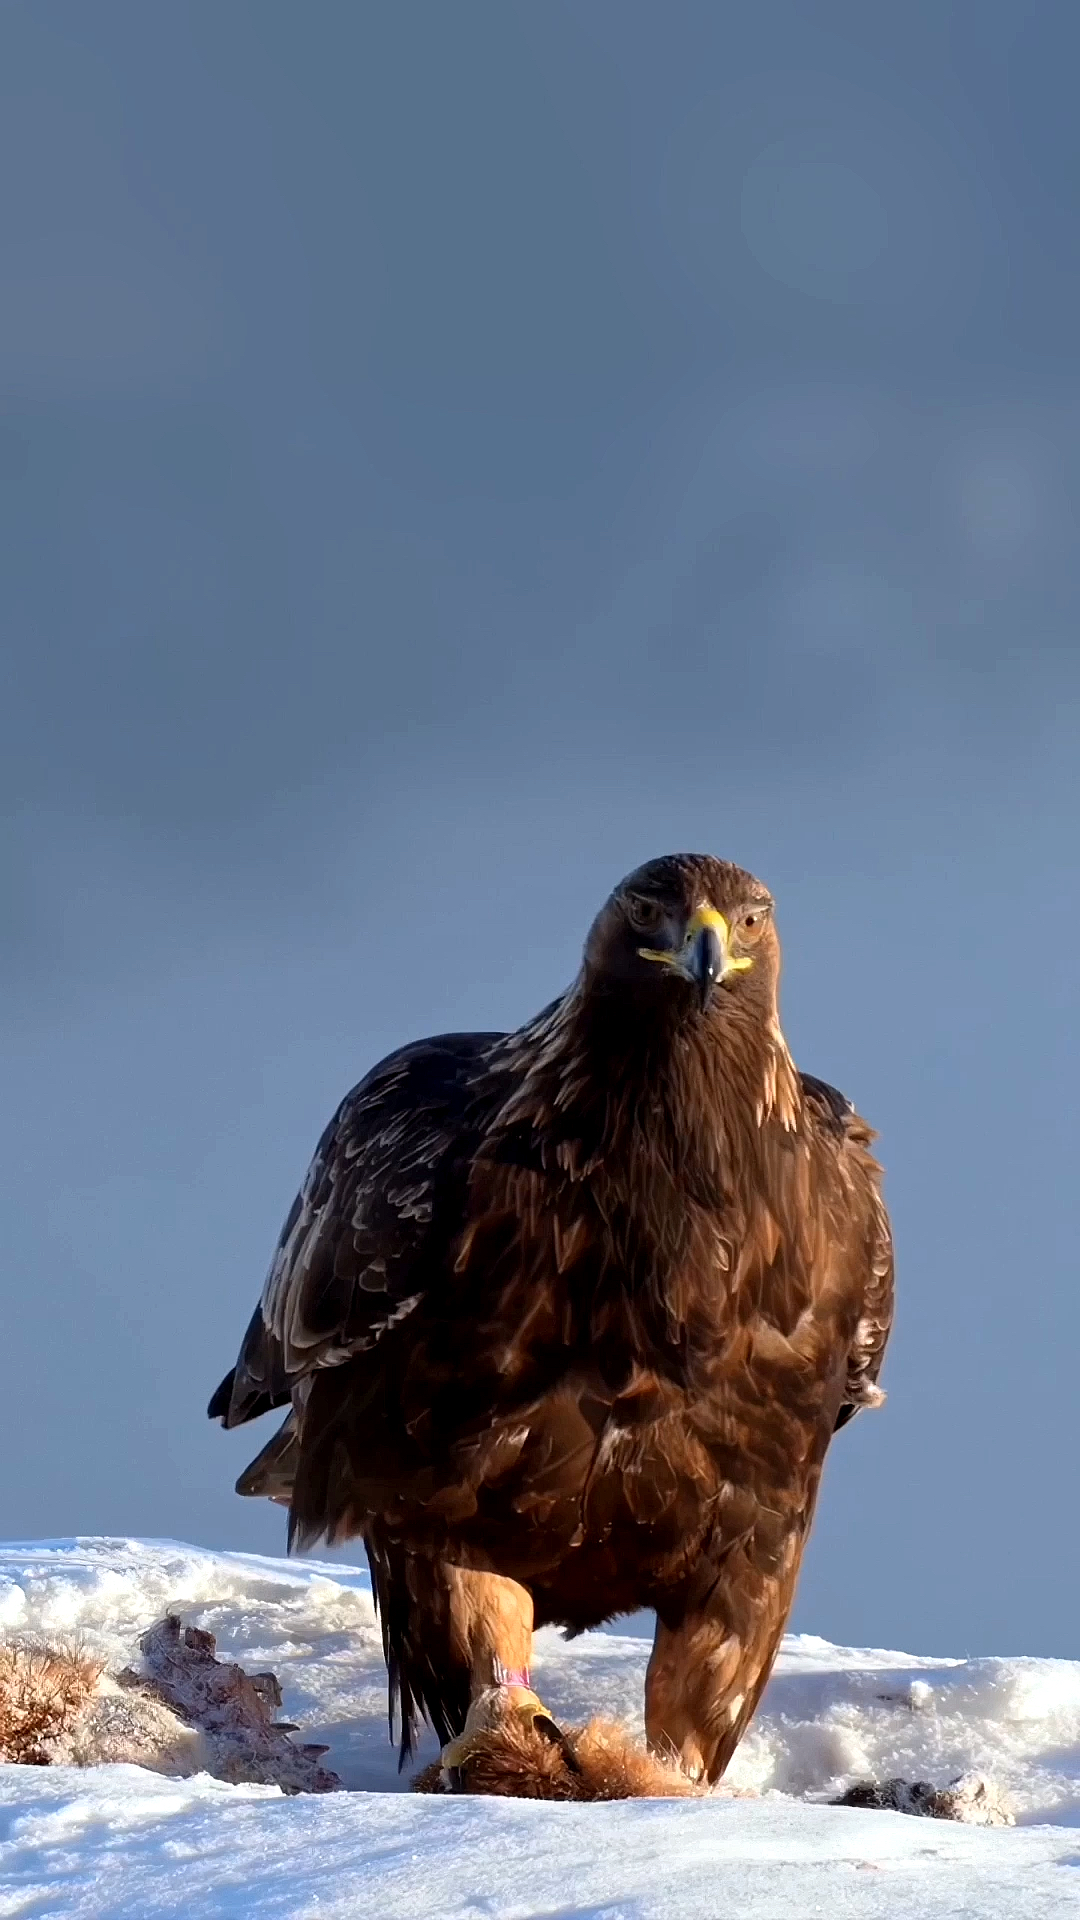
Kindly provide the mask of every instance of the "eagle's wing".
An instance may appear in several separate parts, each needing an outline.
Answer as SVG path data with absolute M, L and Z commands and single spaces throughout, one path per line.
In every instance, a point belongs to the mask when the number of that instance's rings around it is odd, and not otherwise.
M 501 1034 L 446 1035 L 407 1046 L 381 1062 L 344 1099 L 320 1140 L 303 1185 L 285 1222 L 259 1304 L 246 1331 L 237 1364 L 215 1393 L 207 1412 L 231 1428 L 289 1400 L 293 1386 L 314 1370 L 334 1366 L 377 1341 L 383 1331 L 410 1312 L 424 1290 L 427 1263 L 424 1258 L 442 1198 L 471 1145 L 468 1118 L 473 1084 Z
M 874 1407 L 883 1404 L 885 1393 L 877 1384 L 892 1323 L 894 1308 L 894 1262 L 892 1236 L 888 1216 L 879 1191 L 875 1185 L 870 1226 L 868 1272 L 863 1308 L 849 1356 L 846 1394 L 837 1425 L 843 1425 L 862 1407 Z
M 846 1393 L 835 1424 L 838 1430 L 862 1408 L 880 1406 L 886 1397 L 877 1384 L 893 1319 L 894 1305 L 894 1261 L 891 1229 L 880 1186 L 881 1169 L 869 1150 L 875 1134 L 844 1095 L 824 1082 L 805 1074 L 801 1076 L 803 1093 L 834 1138 L 848 1165 L 849 1175 L 864 1204 L 866 1217 L 866 1275 L 861 1314 L 849 1355 Z

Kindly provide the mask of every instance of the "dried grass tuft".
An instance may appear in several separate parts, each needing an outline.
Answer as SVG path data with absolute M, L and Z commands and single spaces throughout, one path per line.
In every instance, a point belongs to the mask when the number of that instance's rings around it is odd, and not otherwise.
M 78 1714 L 95 1692 L 103 1666 L 76 1647 L 29 1641 L 0 1646 L 0 1761 L 28 1765 L 48 1765 L 51 1761 L 50 1744 L 71 1731 Z

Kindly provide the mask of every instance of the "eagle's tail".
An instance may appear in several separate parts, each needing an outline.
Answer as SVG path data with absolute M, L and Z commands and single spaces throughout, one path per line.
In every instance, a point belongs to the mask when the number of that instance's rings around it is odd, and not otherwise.
M 413 1752 L 421 1718 L 430 1724 L 443 1746 L 463 1732 L 470 1703 L 470 1659 L 453 1617 L 449 1571 L 436 1557 L 410 1551 L 398 1540 L 373 1530 L 364 1535 L 376 1607 L 380 1617 L 389 1682 L 389 1724 L 392 1738 L 397 1720 L 400 1726 L 399 1768 L 404 1766 Z
M 291 1503 L 299 1455 L 299 1434 L 294 1414 L 291 1410 L 285 1421 L 258 1455 L 245 1469 L 236 1482 L 236 1492 L 242 1495 L 264 1497 L 286 1507 Z

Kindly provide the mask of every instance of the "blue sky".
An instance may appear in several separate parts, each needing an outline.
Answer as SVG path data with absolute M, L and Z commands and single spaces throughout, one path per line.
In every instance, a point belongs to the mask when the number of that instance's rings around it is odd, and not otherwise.
M 282 1516 L 230 1492 L 254 1436 L 211 1429 L 202 1408 L 231 1359 L 312 1144 L 340 1095 L 389 1047 L 426 1031 L 517 1023 L 570 979 L 590 916 L 616 877 L 655 852 L 705 847 L 754 868 L 776 891 L 786 954 L 784 1021 L 799 1063 L 845 1088 L 879 1128 L 898 1240 L 900 1305 L 883 1414 L 858 1420 L 834 1448 L 795 1623 L 838 1639 L 932 1650 L 1075 1653 L 1076 1039 L 1078 616 L 1075 527 L 1080 456 L 1077 21 L 1067 8 L 971 4 L 532 4 L 66 4 L 9 0 L 0 19 L 0 631 L 3 1288 L 8 1362 L 3 1535 L 132 1531 L 276 1551 Z

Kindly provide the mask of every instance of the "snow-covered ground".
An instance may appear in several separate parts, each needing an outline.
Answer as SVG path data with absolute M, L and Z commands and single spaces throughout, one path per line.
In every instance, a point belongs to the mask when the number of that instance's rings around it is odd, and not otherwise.
M 1023 1659 L 946 1660 L 836 1647 L 805 1636 L 789 1637 L 759 1715 L 726 1779 L 748 1796 L 581 1806 L 407 1796 L 386 1733 L 384 1668 L 366 1572 L 340 1565 L 213 1553 L 166 1542 L 79 1540 L 0 1547 L 0 1637 L 43 1636 L 78 1643 L 116 1669 L 137 1658 L 137 1637 L 169 1608 L 217 1636 L 218 1650 L 252 1670 L 274 1668 L 283 1686 L 285 1717 L 331 1747 L 326 1759 L 352 1792 L 285 1798 L 276 1788 L 225 1785 L 204 1775 L 176 1781 L 131 1766 L 84 1769 L 0 1767 L 0 1920 L 22 1915 L 129 1920 L 255 1916 L 509 1920 L 713 1920 L 785 1920 L 959 1916 L 1014 1920 L 1080 1912 L 1080 1662 Z M 639 1726 L 647 1642 L 630 1634 L 594 1633 L 568 1644 L 551 1630 L 537 1636 L 534 1678 L 551 1711 L 569 1723 L 601 1714 Z M 1017 1826 L 989 1829 L 825 1805 L 854 1781 L 902 1776 L 941 1785 L 971 1770 L 987 1775 L 1011 1802 Z

